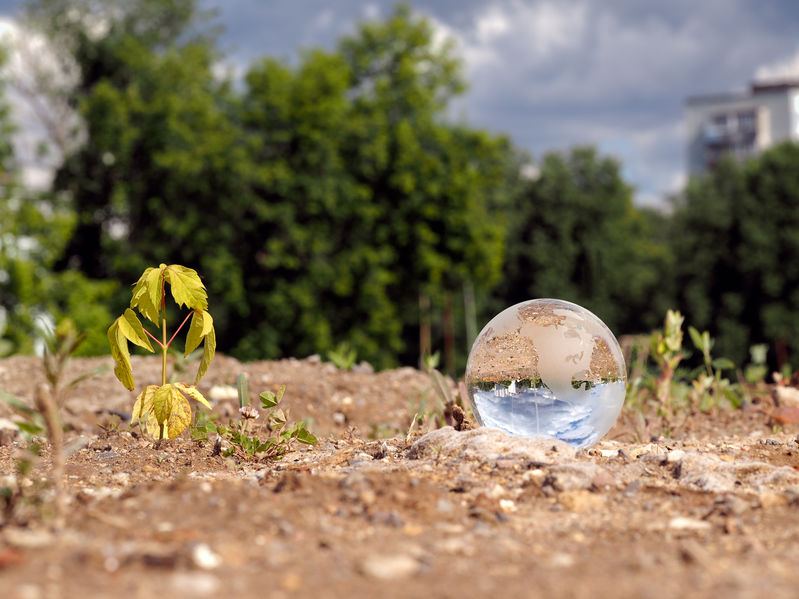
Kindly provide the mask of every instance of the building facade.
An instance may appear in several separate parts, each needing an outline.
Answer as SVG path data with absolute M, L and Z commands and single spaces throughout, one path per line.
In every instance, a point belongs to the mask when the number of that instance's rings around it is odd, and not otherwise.
M 743 161 L 767 148 L 784 141 L 799 140 L 799 81 L 782 81 L 767 83 L 753 83 L 748 91 L 741 93 L 697 96 L 687 99 L 685 105 L 685 118 L 688 142 L 688 167 L 690 175 L 697 175 L 713 168 L 723 154 L 730 154 Z

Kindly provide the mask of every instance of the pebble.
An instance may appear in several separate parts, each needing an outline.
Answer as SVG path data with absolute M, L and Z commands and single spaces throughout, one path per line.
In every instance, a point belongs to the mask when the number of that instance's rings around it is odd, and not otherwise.
M 559 494 L 557 500 L 560 505 L 569 510 L 575 512 L 581 512 L 599 508 L 604 505 L 604 497 L 586 490 L 581 489 L 579 490 L 567 491 Z
M 213 385 L 209 391 L 208 395 L 211 400 L 215 402 L 220 402 L 226 400 L 238 400 L 238 391 L 236 387 L 229 385 Z
M 197 567 L 204 570 L 209 570 L 217 568 L 222 562 L 222 558 L 217 554 L 205 543 L 199 543 L 193 547 L 191 556 L 193 564 Z
M 711 529 L 711 524 L 706 521 L 693 518 L 679 516 L 681 517 L 673 517 L 669 522 L 668 527 L 673 530 L 694 531 L 702 531 Z
M 334 412 L 332 417 L 335 424 L 339 426 L 345 425 L 346 421 L 346 416 L 344 413 L 340 412 Z
M 370 557 L 364 560 L 361 565 L 361 569 L 365 575 L 381 580 L 395 580 L 409 577 L 415 575 L 420 569 L 420 562 L 409 555 L 399 554 L 388 555 L 386 554 L 378 554 Z
M 685 457 L 687 455 L 685 451 L 678 449 L 676 449 L 669 452 L 666 457 L 666 461 L 669 463 L 674 463 L 682 461 Z
M 175 572 L 171 578 L 171 585 L 173 590 L 181 596 L 206 596 L 211 595 L 217 592 L 221 585 L 220 580 L 212 574 L 205 572 Z

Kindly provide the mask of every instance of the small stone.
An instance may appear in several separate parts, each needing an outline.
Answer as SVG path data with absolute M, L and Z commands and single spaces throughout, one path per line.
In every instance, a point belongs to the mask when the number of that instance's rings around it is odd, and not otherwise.
M 783 386 L 775 386 L 772 393 L 776 404 L 781 407 L 794 407 L 799 406 L 799 389 L 793 387 Z
M 213 385 L 209 391 L 208 396 L 214 402 L 219 402 L 227 400 L 238 400 L 238 390 L 236 387 L 229 385 Z
M 53 535 L 48 531 L 40 529 L 6 528 L 3 537 L 8 544 L 15 547 L 26 549 L 37 549 L 49 546 L 53 543 L 54 539 Z
M 177 572 L 171 576 L 171 586 L 178 596 L 208 596 L 217 592 L 220 587 L 220 582 L 218 578 L 212 574 L 204 572 Z
M 114 451 L 103 451 L 98 454 L 97 457 L 98 460 L 104 460 L 113 459 L 117 457 L 119 457 L 119 453 Z
M 365 575 L 381 580 L 394 580 L 411 577 L 418 572 L 420 568 L 420 564 L 417 560 L 410 556 L 401 554 L 389 555 L 384 554 L 382 555 L 373 555 L 362 562 L 361 569 Z
M 365 361 L 362 361 L 351 368 L 352 373 L 365 374 L 374 374 L 374 369 L 371 364 Z
M 673 530 L 690 531 L 703 531 L 708 530 L 712 527 L 709 522 L 692 518 L 679 516 L 681 517 L 673 517 L 669 522 L 668 527 Z
M 345 424 L 347 419 L 345 414 L 341 412 L 334 412 L 332 418 L 333 416 L 333 420 L 336 425 L 341 426 Z
M 567 568 L 572 566 L 575 561 L 572 555 L 560 552 L 556 552 L 550 557 L 549 564 L 551 567 L 558 568 Z
M 687 455 L 685 451 L 678 449 L 676 449 L 669 452 L 666 457 L 666 461 L 669 463 L 674 463 L 682 461 Z
M 558 503 L 568 510 L 575 512 L 582 512 L 602 507 L 604 504 L 604 497 L 590 492 L 586 490 L 581 489 L 577 490 L 563 492 L 558 495 Z
M 515 502 L 509 499 L 500 499 L 499 504 L 500 510 L 507 513 L 511 512 L 515 512 L 517 509 Z
M 216 569 L 222 562 L 222 558 L 217 554 L 205 543 L 200 543 L 195 545 L 192 551 L 192 561 L 196 567 L 205 570 Z
M 759 493 L 758 497 L 759 503 L 761 508 L 766 509 L 774 507 L 783 506 L 788 504 L 788 500 L 784 495 L 768 491 Z
M 599 452 L 602 457 L 617 457 L 619 454 L 620 449 L 598 449 Z
M 301 589 L 302 584 L 302 580 L 300 576 L 296 573 L 290 572 L 282 577 L 280 584 L 283 589 L 289 592 L 295 592 Z

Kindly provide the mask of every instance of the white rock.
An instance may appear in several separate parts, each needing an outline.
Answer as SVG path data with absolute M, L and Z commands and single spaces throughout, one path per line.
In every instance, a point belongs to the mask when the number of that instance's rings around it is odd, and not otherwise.
M 679 462 L 684 459 L 687 454 L 684 450 L 676 449 L 669 452 L 666 457 L 667 462 L 672 463 Z
M 792 407 L 799 406 L 799 389 L 793 387 L 781 386 L 776 386 L 773 390 L 773 394 L 777 404 L 782 407 Z
M 174 591 L 180 596 L 207 596 L 213 594 L 219 590 L 220 582 L 218 578 L 210 573 L 202 572 L 177 572 L 171 576 L 171 585 Z
M 698 531 L 708 530 L 712 527 L 709 522 L 692 518 L 684 517 L 674 517 L 669 522 L 668 527 L 675 530 Z
M 395 555 L 375 555 L 368 558 L 363 562 L 361 568 L 364 574 L 377 579 L 384 580 L 392 580 L 409 577 L 417 573 L 420 568 L 420 562 L 409 555 L 397 554 Z
M 200 543 L 195 545 L 192 551 L 192 560 L 195 566 L 201 569 L 208 570 L 216 568 L 222 563 L 222 558 L 217 554 L 205 543 Z
M 210 399 L 215 402 L 218 402 L 226 400 L 238 400 L 238 391 L 236 387 L 228 385 L 213 385 L 208 394 Z
M 539 437 L 533 438 L 514 436 L 494 428 L 480 427 L 474 430 L 459 432 L 450 427 L 444 427 L 426 434 L 415 442 L 409 450 L 410 454 L 421 456 L 435 451 L 440 458 L 459 457 L 477 459 L 481 461 L 493 461 L 500 457 L 520 458 L 544 463 L 573 461 L 574 448 L 559 440 Z

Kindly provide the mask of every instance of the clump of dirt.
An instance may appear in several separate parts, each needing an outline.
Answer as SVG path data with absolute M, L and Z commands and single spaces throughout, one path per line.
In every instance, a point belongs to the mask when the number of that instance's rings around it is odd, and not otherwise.
M 558 441 L 514 438 L 493 429 L 410 431 L 412 418 L 436 406 L 432 382 L 426 374 L 409 368 L 383 372 L 344 372 L 313 359 L 243 364 L 219 355 L 200 386 L 222 421 L 235 415 L 238 404 L 229 391 L 239 373 L 246 373 L 252 394 L 287 386 L 285 400 L 293 418 L 309 419 L 320 444 L 297 447 L 280 462 L 237 462 L 214 454 L 212 441 L 194 443 L 187 433 L 157 449 L 135 429 L 102 430 L 116 415 L 129 413 L 135 398 L 108 373 L 81 383 L 65 400 L 66 443 L 71 451 L 66 464 L 67 523 L 63 530 L 54 533 L 48 521 L 47 451 L 21 491 L 24 498 L 42 501 L 20 505 L 0 522 L 0 597 L 213 597 L 223 593 L 240 597 L 503 596 L 593 597 L 795 596 L 799 575 L 795 567 L 799 518 L 799 447 L 790 424 L 777 431 L 764 411 L 726 411 L 688 416 L 671 431 L 673 438 L 640 438 L 625 419 L 604 440 L 588 451 L 578 451 Z M 37 359 L 17 357 L 0 361 L 0 388 L 29 401 L 42 376 Z M 24 442 L 18 437 L 0 435 L 0 474 L 10 481 Z M 160 361 L 135 357 L 133 369 L 138 387 L 160 381 Z M 111 359 L 73 360 L 75 374 Z M 0 419 L 11 415 L 0 407 Z

